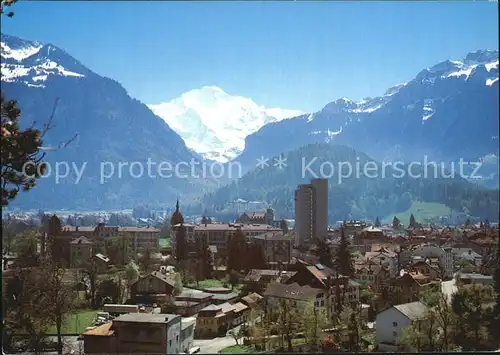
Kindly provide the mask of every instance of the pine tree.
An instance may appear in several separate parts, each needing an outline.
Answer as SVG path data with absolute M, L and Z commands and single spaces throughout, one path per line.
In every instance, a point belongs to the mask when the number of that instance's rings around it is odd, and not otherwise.
M 399 219 L 395 216 L 394 216 L 392 225 L 393 227 L 393 229 L 399 229 L 401 226 Z
M 187 238 L 185 225 L 181 224 L 176 232 L 175 245 L 175 254 L 177 261 L 181 261 L 186 260 L 187 256 Z
M 20 190 L 27 191 L 34 187 L 37 179 L 43 176 L 46 166 L 43 161 L 44 155 L 40 150 L 42 146 L 42 133 L 39 129 L 29 128 L 25 130 L 21 130 L 19 126 L 19 121 L 21 112 L 17 105 L 16 101 L 5 101 L 3 90 L 0 94 L 1 134 L 1 173 L 2 195 L 2 206 L 8 205 L 9 201 L 14 200 Z
M 245 268 L 245 253 L 247 248 L 246 243 L 246 239 L 244 234 L 239 228 L 234 234 L 234 235 L 230 237 L 228 245 L 228 252 L 227 271 L 234 270 L 238 272 Z
M 288 228 L 288 224 L 286 220 L 284 219 L 283 218 L 280 222 L 280 229 L 284 232 L 282 233 L 287 234 L 289 230 Z
M 415 218 L 413 214 L 410 215 L 409 223 L 409 227 L 411 228 L 415 228 L 417 225 Z
M 213 257 L 208 244 L 207 235 L 200 237 L 198 254 L 201 270 L 201 274 L 204 279 L 209 279 L 212 277 L 213 265 Z
M 338 273 L 344 276 L 351 277 L 354 275 L 354 261 L 351 253 L 349 249 L 350 244 L 346 237 L 344 232 L 344 228 L 341 228 L 341 235 L 339 243 L 335 251 L 333 259 L 333 264 L 336 268 Z
M 376 217 L 375 224 L 374 223 L 375 227 L 380 227 L 381 225 L 381 223 L 378 217 Z
M 316 241 L 316 254 L 319 258 L 319 262 L 323 265 L 328 267 L 332 267 L 334 264 L 334 257 L 332 254 L 332 250 L 330 247 L 330 245 L 323 240 L 318 238 Z

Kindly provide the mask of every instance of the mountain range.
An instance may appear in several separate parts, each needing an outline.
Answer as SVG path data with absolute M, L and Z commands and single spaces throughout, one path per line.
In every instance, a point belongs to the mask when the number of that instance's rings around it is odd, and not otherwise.
M 319 111 L 274 123 L 270 123 L 246 138 L 244 152 L 237 158 L 243 165 L 252 166 L 259 157 L 276 155 L 299 148 L 307 144 L 325 142 L 350 146 L 360 151 L 368 152 L 374 158 L 380 161 L 402 161 L 422 160 L 425 155 L 430 160 L 441 162 L 458 162 L 461 158 L 468 162 L 478 162 L 489 156 L 485 177 L 494 187 L 498 187 L 499 114 L 498 51 L 483 50 L 469 53 L 460 61 L 447 60 L 423 70 L 407 83 L 399 84 L 391 88 L 382 96 L 358 101 L 342 98 L 328 104 Z
M 187 148 L 182 138 L 144 104 L 132 98 L 120 84 L 113 80 L 96 74 L 58 47 L 2 34 L 1 41 L 1 71 L 2 89 L 7 99 L 15 99 L 22 110 L 20 123 L 26 127 L 36 122 L 37 128 L 48 122 L 55 107 L 51 128 L 44 138 L 46 160 L 51 167 L 51 175 L 39 180 L 38 186 L 28 193 L 21 193 L 13 205 L 35 209 L 58 208 L 106 209 L 127 208 L 136 204 L 147 203 L 166 207 L 180 195 L 188 196 L 190 192 L 200 193 L 211 181 L 187 177 L 181 178 L 171 177 L 165 172 L 162 179 L 153 166 L 151 174 L 146 173 L 148 158 L 158 167 L 161 162 L 167 162 L 173 167 L 180 162 L 188 162 L 199 157 Z M 57 162 L 60 166 L 60 174 L 65 176 L 63 164 L 67 163 L 71 170 L 67 177 L 56 181 L 55 172 Z M 76 133 L 78 138 L 65 148 L 57 149 L 61 143 L 70 140 Z M 81 171 L 85 163 L 85 169 L 79 180 L 77 170 Z M 139 164 L 145 171 L 141 177 Z
M 250 99 L 228 95 L 221 88 L 209 86 L 190 91 L 171 101 L 157 105 L 146 105 L 131 97 L 118 82 L 96 74 L 58 47 L 2 34 L 1 41 L 1 58 L 2 88 L 7 98 L 16 99 L 22 111 L 21 122 L 27 126 L 35 122 L 40 125 L 51 116 L 56 100 L 57 104 L 52 127 L 45 138 L 46 159 L 53 168 L 56 162 L 67 162 L 86 169 L 81 177 L 74 171 L 60 181 L 55 181 L 54 176 L 43 178 L 32 192 L 21 194 L 12 205 L 27 208 L 110 209 L 127 208 L 142 204 L 167 208 L 178 195 L 191 203 L 193 213 L 203 205 L 219 211 L 239 195 L 275 203 L 284 214 L 291 215 L 290 202 L 297 182 L 304 180 L 296 176 L 284 179 L 275 186 L 257 177 L 256 158 L 305 153 L 301 149 L 312 144 L 321 144 L 314 152 L 327 156 L 343 156 L 338 149 L 354 149 L 356 156 L 364 156 L 377 162 L 422 160 L 423 155 L 450 163 L 462 158 L 468 161 L 482 160 L 487 169 L 483 171 L 481 183 L 498 188 L 498 51 L 480 51 L 469 53 L 462 61 L 445 61 L 422 71 L 410 82 L 392 87 L 383 96 L 356 101 L 343 98 L 328 104 L 318 112 L 305 114 L 292 110 L 263 108 Z M 193 160 L 208 163 L 213 160 L 243 163 L 248 173 L 238 181 L 195 176 L 189 172 L 182 177 L 135 176 L 138 172 L 136 163 L 145 167 L 149 158 L 157 165 L 164 162 L 174 166 Z M 443 202 L 460 211 L 464 210 L 490 216 L 492 209 L 475 205 L 481 195 L 489 201 L 491 192 L 462 180 L 454 184 L 468 191 L 467 195 L 452 202 L 440 192 L 430 196 L 418 189 L 430 188 L 437 189 L 445 185 L 438 181 L 412 187 L 413 199 Z M 344 206 L 336 212 L 332 210 L 331 218 L 358 214 L 345 211 L 354 206 L 367 215 L 373 215 L 359 200 L 359 196 L 374 192 L 374 199 L 383 200 L 391 194 L 393 184 L 371 180 L 365 184 L 381 187 L 361 189 L 359 183 L 352 182 L 342 193 L 334 193 L 336 204 Z M 57 145 L 76 134 L 78 138 L 66 148 L 58 149 Z M 391 203 L 377 202 L 389 213 L 398 203 L 395 199 Z M 114 169 L 113 177 L 102 180 L 103 163 L 108 173 L 111 165 Z M 256 185 L 263 193 L 244 193 L 256 190 Z M 120 174 L 119 163 L 125 164 Z
M 183 138 L 187 146 L 194 151 L 200 154 L 206 159 L 224 162 L 232 160 L 242 152 L 245 146 L 245 138 L 267 124 L 280 121 L 287 118 L 301 115 L 302 111 L 277 108 L 267 109 L 258 105 L 251 99 L 238 96 L 232 96 L 226 93 L 220 88 L 213 86 L 205 86 L 199 89 L 192 90 L 171 101 L 155 105 L 148 105 L 153 112 L 160 117 Z

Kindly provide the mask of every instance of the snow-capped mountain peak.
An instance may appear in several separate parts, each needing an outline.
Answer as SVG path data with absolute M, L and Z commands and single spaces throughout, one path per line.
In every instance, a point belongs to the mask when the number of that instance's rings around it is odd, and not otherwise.
M 2 34 L 0 43 L 1 49 L 1 69 L 2 81 L 7 82 L 18 82 L 33 87 L 45 87 L 44 82 L 50 78 L 61 77 L 84 77 L 88 70 L 63 51 L 50 44 L 45 44 L 35 41 L 28 41 L 12 36 Z
M 203 86 L 203 87 L 189 91 L 171 101 L 148 106 L 154 113 L 165 120 L 169 126 L 177 132 L 182 137 L 189 148 L 209 159 L 225 162 L 235 157 L 244 149 L 246 137 L 268 123 L 275 122 L 302 114 L 302 111 L 277 108 L 268 109 L 257 104 L 249 98 L 229 95 L 217 86 Z

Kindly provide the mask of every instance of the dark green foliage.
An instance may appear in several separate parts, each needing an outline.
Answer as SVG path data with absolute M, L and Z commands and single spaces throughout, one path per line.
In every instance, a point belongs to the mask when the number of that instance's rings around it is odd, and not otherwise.
M 341 230 L 341 235 L 339 243 L 336 248 L 333 258 L 333 264 L 336 269 L 340 274 L 344 276 L 353 277 L 355 272 L 354 267 L 354 262 L 353 257 L 350 251 L 350 244 L 345 235 L 343 227 Z
M 395 216 L 394 216 L 392 224 L 392 226 L 394 229 L 398 229 L 402 227 L 401 226 L 399 219 Z
M 332 250 L 329 244 L 327 243 L 322 239 L 317 239 L 315 245 L 316 243 L 316 254 L 319 258 L 319 263 L 320 263 L 325 266 L 330 267 L 334 265 L 333 261 L 334 257 L 332 254 Z
M 228 271 L 233 270 L 239 272 L 245 268 L 246 260 L 246 255 L 247 247 L 245 235 L 242 231 L 238 229 L 229 239 L 228 248 L 227 269 Z
M 415 228 L 417 227 L 417 223 L 413 214 L 410 215 L 409 224 L 409 228 Z
M 200 274 L 203 279 L 209 279 L 212 277 L 213 267 L 213 258 L 212 253 L 209 248 L 207 236 L 202 236 L 198 242 L 198 260 L 200 264 Z
M 8 205 L 9 201 L 15 199 L 20 190 L 27 191 L 34 187 L 37 179 L 43 175 L 46 167 L 43 161 L 44 154 L 40 152 L 42 145 L 42 133 L 39 129 L 30 128 L 23 130 L 19 127 L 20 114 L 21 112 L 17 106 L 16 101 L 6 101 L 3 91 L 0 92 L 1 133 L 1 173 L 2 195 L 2 206 Z
M 175 256 L 178 262 L 179 261 L 186 260 L 187 258 L 188 252 L 186 229 L 185 227 L 182 223 L 181 226 L 177 228 L 174 248 L 175 252 Z
M 101 305 L 107 302 L 110 303 L 121 303 L 120 297 L 121 291 L 120 285 L 113 279 L 103 279 L 98 285 L 97 290 L 96 297 Z
M 280 228 L 285 234 L 288 233 L 289 229 L 288 228 L 288 224 L 286 220 L 284 219 L 283 218 L 280 222 Z
M 376 217 L 375 224 L 374 222 L 375 227 L 380 227 L 381 225 L 381 221 L 380 223 L 379 217 Z

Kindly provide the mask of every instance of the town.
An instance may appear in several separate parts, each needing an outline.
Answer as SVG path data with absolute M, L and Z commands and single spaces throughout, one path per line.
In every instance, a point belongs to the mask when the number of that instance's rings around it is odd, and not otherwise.
M 40 352 L 47 351 L 78 354 L 159 353 L 165 354 L 202 353 L 338 352 L 485 351 L 499 349 L 498 323 L 499 265 L 499 227 L 485 220 L 478 223 L 467 222 L 461 226 L 424 225 L 411 216 L 408 222 L 394 217 L 392 225 L 378 221 L 344 221 L 331 227 L 328 222 L 328 180 L 314 178 L 309 185 L 298 185 L 295 195 L 295 221 L 276 218 L 272 208 L 243 212 L 235 221 L 221 222 L 204 215 L 198 223 L 184 219 L 181 200 L 177 200 L 173 213 L 160 224 L 152 226 L 136 211 L 136 225 L 121 226 L 119 216 L 112 215 L 85 226 L 84 217 L 39 213 L 28 221 L 17 213 L 3 216 L 2 291 L 4 303 L 3 345 L 6 351 Z

